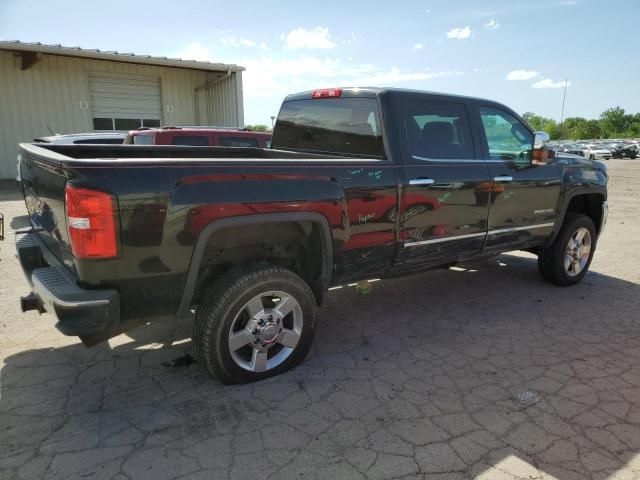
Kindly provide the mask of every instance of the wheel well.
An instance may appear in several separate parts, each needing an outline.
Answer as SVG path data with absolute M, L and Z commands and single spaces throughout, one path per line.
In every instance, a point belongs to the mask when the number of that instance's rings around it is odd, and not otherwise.
M 295 272 L 305 280 L 320 303 L 326 287 L 323 275 L 324 248 L 321 228 L 314 222 L 305 220 L 267 223 L 252 225 L 231 226 L 214 232 L 207 241 L 200 266 L 192 304 L 198 304 L 206 288 L 221 275 L 232 268 L 246 263 L 265 262 L 282 266 Z
M 597 233 L 600 233 L 602 214 L 602 203 L 605 197 L 601 194 L 593 193 L 591 194 L 583 194 L 574 196 L 570 201 L 568 206 L 566 212 L 572 212 L 586 215 L 592 219 L 596 228 Z

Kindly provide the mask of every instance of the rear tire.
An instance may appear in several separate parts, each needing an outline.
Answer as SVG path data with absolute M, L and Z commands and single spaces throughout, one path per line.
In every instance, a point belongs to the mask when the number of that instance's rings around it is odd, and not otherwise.
M 210 288 L 196 313 L 193 331 L 193 340 L 199 359 L 211 375 L 226 384 L 253 382 L 280 374 L 299 364 L 306 356 L 312 344 L 317 313 L 314 295 L 303 279 L 293 272 L 283 267 L 266 264 L 255 264 L 231 270 L 219 278 Z
M 564 223 L 553 244 L 547 248 L 540 250 L 538 254 L 538 265 L 541 276 L 547 281 L 556 285 L 563 286 L 573 285 L 581 281 L 588 271 L 596 246 L 596 231 L 594 223 L 588 216 L 574 213 L 567 213 Z

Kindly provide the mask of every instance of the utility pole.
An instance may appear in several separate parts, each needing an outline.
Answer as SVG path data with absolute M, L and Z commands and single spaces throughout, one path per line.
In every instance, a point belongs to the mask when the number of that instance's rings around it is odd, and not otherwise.
M 560 125 L 561 127 L 563 122 L 564 116 L 564 111 L 565 107 L 566 95 L 567 89 L 568 79 L 565 79 L 564 93 L 563 96 L 562 108 Z

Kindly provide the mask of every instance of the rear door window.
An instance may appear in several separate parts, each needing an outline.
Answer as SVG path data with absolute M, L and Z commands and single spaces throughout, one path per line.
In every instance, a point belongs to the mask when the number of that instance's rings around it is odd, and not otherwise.
M 412 162 L 416 162 L 443 159 L 475 159 L 475 154 L 468 115 L 464 104 L 454 102 L 423 100 L 412 100 L 406 102 L 404 112 L 401 116 L 406 135 Z
M 224 136 L 220 136 L 219 139 L 219 146 L 228 147 L 259 147 L 257 139 L 249 137 L 242 137 Z
M 344 154 L 380 158 L 385 158 L 381 131 L 379 106 L 377 100 L 372 98 L 332 98 L 326 99 L 295 100 L 283 103 L 277 122 L 272 141 L 272 149 L 282 148 L 324 153 Z
M 171 145 L 192 146 L 209 146 L 209 140 L 207 136 L 201 135 L 174 135 L 171 140 Z

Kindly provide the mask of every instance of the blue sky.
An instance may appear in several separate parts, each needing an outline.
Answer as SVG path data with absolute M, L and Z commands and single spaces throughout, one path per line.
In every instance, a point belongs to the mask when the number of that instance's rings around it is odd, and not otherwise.
M 107 2 L 56 0 L 0 0 L 0 39 L 29 41 L 241 64 L 248 69 L 244 74 L 246 123 L 269 123 L 287 93 L 319 87 L 340 86 L 395 86 L 484 97 L 503 102 L 521 113 L 528 111 L 559 119 L 565 77 L 569 82 L 565 115 L 595 118 L 607 107 L 619 105 L 631 113 L 640 112 L 640 36 L 640 0 L 625 0 L 397 1 L 389 2 L 301 1 L 255 2 L 250 0 L 225 2 L 196 0 L 140 2 L 114 0 Z

